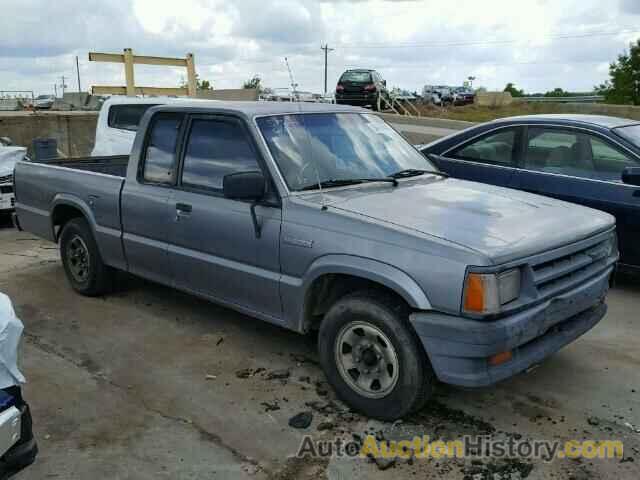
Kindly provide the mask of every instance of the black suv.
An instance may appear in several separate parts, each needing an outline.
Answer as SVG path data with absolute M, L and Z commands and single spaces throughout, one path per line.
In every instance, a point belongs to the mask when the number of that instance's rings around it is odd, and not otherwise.
M 377 110 L 378 106 L 378 98 L 381 92 L 385 90 L 386 86 L 386 81 L 382 79 L 381 75 L 374 70 L 362 69 L 346 70 L 341 76 L 336 87 L 335 97 L 337 104 L 342 104 L 358 106 L 371 106 L 372 110 Z

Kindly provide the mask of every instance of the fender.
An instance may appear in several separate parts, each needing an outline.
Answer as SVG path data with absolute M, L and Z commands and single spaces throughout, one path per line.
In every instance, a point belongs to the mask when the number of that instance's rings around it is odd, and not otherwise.
M 343 274 L 363 278 L 383 285 L 400 295 L 414 310 L 431 310 L 432 306 L 427 296 L 420 286 L 408 274 L 394 266 L 371 258 L 340 254 L 331 254 L 317 258 L 310 266 L 301 280 L 283 276 L 281 286 L 282 299 L 285 312 L 290 312 L 294 315 L 286 315 L 288 325 L 296 331 L 304 331 L 304 310 L 307 293 L 316 279 L 325 274 Z
M 84 200 L 77 196 L 65 193 L 59 193 L 52 199 L 50 211 L 51 215 L 50 214 L 52 237 L 56 241 L 59 239 L 55 236 L 55 232 L 53 220 L 53 213 L 56 207 L 62 205 L 73 207 L 81 211 L 95 235 L 97 230 L 97 223 L 93 212 Z

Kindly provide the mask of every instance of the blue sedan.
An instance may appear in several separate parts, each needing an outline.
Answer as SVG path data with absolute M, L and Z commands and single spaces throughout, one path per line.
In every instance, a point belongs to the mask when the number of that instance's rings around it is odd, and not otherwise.
M 616 217 L 622 268 L 640 272 L 640 122 L 621 118 L 586 115 L 534 115 L 501 119 L 475 126 L 421 147 L 421 151 L 431 159 L 440 169 L 453 177 L 517 189 L 557 198 L 608 212 Z

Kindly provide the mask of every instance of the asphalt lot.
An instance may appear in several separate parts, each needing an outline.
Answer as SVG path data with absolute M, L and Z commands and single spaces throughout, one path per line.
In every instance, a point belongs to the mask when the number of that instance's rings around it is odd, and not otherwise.
M 6 227 L 0 229 L 0 291 L 8 294 L 25 325 L 20 364 L 29 381 L 24 390 L 32 409 L 41 452 L 35 465 L 17 476 L 18 480 L 55 478 L 68 479 L 353 478 L 492 478 L 492 472 L 501 472 L 499 478 L 607 478 L 640 478 L 640 332 L 640 280 L 622 279 L 609 295 L 609 314 L 595 329 L 542 364 L 539 368 L 489 388 L 471 390 L 440 386 L 433 401 L 420 413 L 393 427 L 344 411 L 326 384 L 316 361 L 314 337 L 303 337 L 167 288 L 122 275 L 116 293 L 103 298 L 84 298 L 74 293 L 66 283 L 55 246 Z M 293 458 L 305 433 L 317 439 L 346 438 L 376 430 L 452 439 L 467 434 L 485 434 L 496 438 L 511 436 L 534 439 L 621 439 L 625 445 L 624 460 L 564 460 L 503 463 L 492 460 L 400 460 L 385 472 L 367 459 L 299 460 Z M 297 430 L 288 425 L 289 418 L 302 411 L 313 411 L 313 422 L 307 430 Z M 317 426 L 330 421 L 334 427 L 319 432 Z

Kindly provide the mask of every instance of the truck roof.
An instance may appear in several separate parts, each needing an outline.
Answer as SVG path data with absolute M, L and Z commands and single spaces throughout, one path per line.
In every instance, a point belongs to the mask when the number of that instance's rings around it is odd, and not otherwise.
M 357 113 L 370 113 L 370 111 L 362 108 L 345 105 L 341 105 L 321 103 L 299 102 L 283 102 L 219 101 L 213 102 L 209 104 L 196 100 L 185 99 L 179 102 L 173 102 L 169 105 L 160 105 L 153 108 L 154 111 L 165 110 L 169 111 L 177 108 L 197 111 L 202 112 L 232 112 L 239 113 L 247 117 L 252 118 L 256 116 L 269 115 L 298 114 L 301 113 L 344 113 L 348 112 Z

